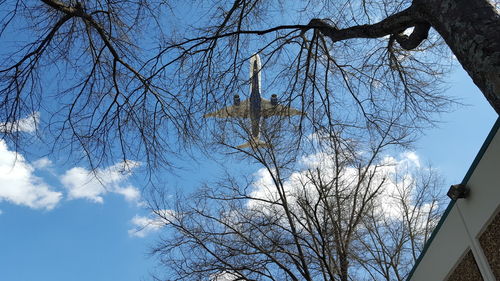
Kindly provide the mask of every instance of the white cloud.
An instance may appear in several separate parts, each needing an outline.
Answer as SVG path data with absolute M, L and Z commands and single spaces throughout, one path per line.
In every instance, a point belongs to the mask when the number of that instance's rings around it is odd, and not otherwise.
M 401 160 L 404 164 L 406 162 L 408 165 L 417 167 L 418 168 L 421 166 L 420 159 L 418 155 L 414 152 L 412 151 L 408 151 L 401 154 Z
M 240 278 L 237 274 L 225 271 L 220 273 L 212 275 L 210 278 L 211 281 L 230 281 L 241 280 L 241 276 Z
M 62 198 L 62 194 L 51 189 L 49 185 L 45 183 L 42 179 L 34 175 L 35 168 L 27 162 L 22 155 L 14 151 L 10 151 L 4 141 L 0 140 L 0 201 L 7 201 L 17 205 L 21 205 L 36 209 L 44 209 L 49 210 L 54 208 Z
M 124 161 L 104 169 L 97 169 L 93 172 L 81 167 L 75 167 L 67 171 L 60 177 L 60 181 L 67 190 L 69 199 L 76 199 L 83 198 L 98 203 L 104 203 L 103 195 L 110 193 L 116 193 L 124 196 L 126 200 L 139 203 L 140 195 L 139 190 L 131 185 L 123 186 L 125 182 L 131 174 L 133 168 L 134 168 L 140 165 L 136 162 L 132 161 Z
M 33 162 L 32 165 L 37 169 L 46 169 L 52 166 L 52 161 L 46 157 L 43 157 Z
M 69 199 L 85 198 L 98 203 L 103 203 L 103 199 L 100 195 L 106 193 L 106 190 L 102 184 L 96 179 L 94 174 L 84 168 L 80 167 L 74 167 L 61 176 L 60 181 L 68 191 Z
M 136 188 L 130 185 L 129 186 L 122 188 L 118 188 L 113 191 L 124 196 L 127 201 L 135 202 L 139 200 L 140 198 L 140 191 Z
M 175 211 L 171 210 L 161 210 L 161 216 L 153 213 L 148 216 L 141 216 L 137 215 L 132 218 L 131 222 L 134 226 L 134 228 L 128 230 L 128 233 L 130 236 L 142 238 L 150 234 L 154 233 L 158 231 L 168 223 L 164 218 L 171 219 Z
M 414 180 L 407 172 L 421 167 L 419 156 L 414 152 L 408 151 L 401 154 L 398 159 L 390 156 L 385 157 L 375 164 L 368 168 L 368 172 L 373 172 L 375 176 L 372 178 L 371 183 L 372 188 L 381 186 L 376 203 L 379 207 L 379 211 L 389 218 L 398 219 L 402 217 L 400 200 L 403 190 Z M 288 202 L 293 206 L 297 198 L 306 194 L 310 198 L 315 198 L 317 194 L 308 174 L 308 169 L 321 172 L 323 182 L 329 182 L 333 180 L 335 176 L 331 171 L 335 171 L 333 158 L 331 154 L 324 152 L 319 152 L 302 158 L 301 163 L 306 169 L 292 173 L 288 179 L 284 182 L 284 191 L 289 195 Z M 254 188 L 250 196 L 271 201 L 279 200 L 279 195 L 270 174 L 264 167 L 255 173 L 255 180 L 253 184 Z M 353 167 L 343 167 L 343 172 L 337 180 L 341 182 L 345 192 L 348 193 L 356 186 L 359 173 L 358 169 Z M 250 200 L 247 206 L 252 209 L 264 211 L 273 207 L 257 200 Z M 406 203 L 411 205 L 411 201 Z M 408 200 L 412 199 L 408 196 Z
M 38 125 L 40 119 L 40 115 L 39 112 L 33 112 L 33 113 L 26 117 L 15 121 L 13 122 L 6 122 L 0 123 L 0 132 L 5 133 L 24 132 L 29 133 L 33 133 L 35 132 Z

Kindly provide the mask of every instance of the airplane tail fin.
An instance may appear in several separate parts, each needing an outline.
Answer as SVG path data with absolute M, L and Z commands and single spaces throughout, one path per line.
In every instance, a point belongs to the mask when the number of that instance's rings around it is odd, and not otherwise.
M 235 148 L 241 149 L 251 147 L 255 147 L 253 148 L 260 147 L 271 147 L 271 145 L 263 141 L 258 138 L 257 139 L 253 139 L 250 141 L 241 145 L 240 145 Z

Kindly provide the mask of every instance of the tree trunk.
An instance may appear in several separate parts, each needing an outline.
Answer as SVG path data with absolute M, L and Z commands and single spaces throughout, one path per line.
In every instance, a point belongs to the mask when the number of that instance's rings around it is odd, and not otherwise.
M 340 281 L 348 281 L 349 279 L 349 271 L 348 273 L 349 265 L 349 261 L 347 255 L 348 254 L 343 253 L 339 255 L 340 271 L 339 275 L 340 277 Z
M 414 0 L 413 5 L 419 12 L 443 38 L 461 64 L 498 114 L 500 114 L 500 17 L 495 8 L 486 0 Z

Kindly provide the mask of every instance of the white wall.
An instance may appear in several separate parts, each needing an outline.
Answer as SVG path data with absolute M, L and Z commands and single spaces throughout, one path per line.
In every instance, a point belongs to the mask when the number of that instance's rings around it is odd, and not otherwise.
M 409 281 L 437 281 L 446 279 L 466 252 L 471 249 L 485 281 L 496 281 L 478 241 L 479 236 L 500 208 L 500 130 L 498 130 L 466 183 L 470 190 L 470 196 L 466 199 L 458 199 L 450 210 L 421 259 L 414 269 Z

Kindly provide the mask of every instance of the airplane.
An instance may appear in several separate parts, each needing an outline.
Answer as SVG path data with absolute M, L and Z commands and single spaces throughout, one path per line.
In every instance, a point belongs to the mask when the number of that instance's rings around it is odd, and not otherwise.
M 271 95 L 271 100 L 261 98 L 261 62 L 258 54 L 254 54 L 250 60 L 250 98 L 243 101 L 240 100 L 240 96 L 237 94 L 234 95 L 234 105 L 226 107 L 216 111 L 208 113 L 203 116 L 205 118 L 209 117 L 228 118 L 250 118 L 251 124 L 251 141 L 236 147 L 240 149 L 250 147 L 268 146 L 269 145 L 260 139 L 260 126 L 262 118 L 267 118 L 271 116 L 282 116 L 305 115 L 305 113 L 299 110 L 286 106 L 278 104 L 277 95 L 275 94 Z

